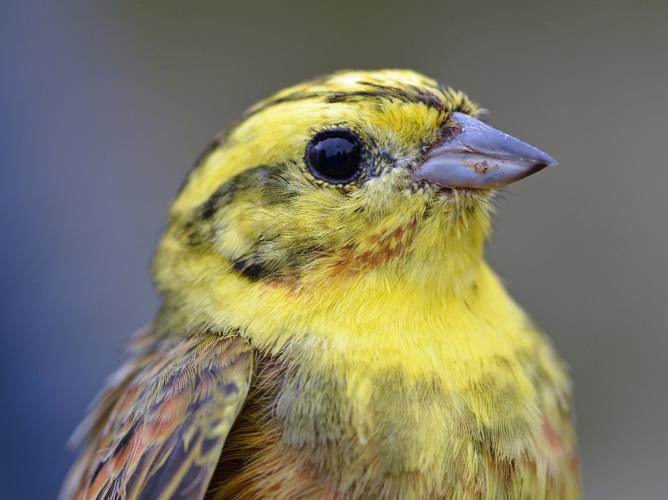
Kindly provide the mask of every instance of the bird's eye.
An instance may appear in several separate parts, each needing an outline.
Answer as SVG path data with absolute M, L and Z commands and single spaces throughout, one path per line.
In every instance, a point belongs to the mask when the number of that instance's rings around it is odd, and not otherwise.
M 351 131 L 344 129 L 334 129 L 321 132 L 315 135 L 308 144 L 305 157 L 307 165 L 314 176 L 334 184 L 341 184 L 346 183 L 354 179 L 360 170 L 361 160 L 361 152 L 360 139 Z

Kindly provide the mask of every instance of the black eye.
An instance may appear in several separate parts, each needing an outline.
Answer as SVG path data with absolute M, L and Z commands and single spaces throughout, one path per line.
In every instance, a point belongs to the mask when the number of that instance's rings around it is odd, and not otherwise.
M 343 129 L 335 129 L 318 133 L 310 141 L 306 150 L 306 162 L 313 175 L 334 184 L 340 184 L 348 182 L 354 178 L 360 170 L 361 160 L 361 148 L 359 138 L 350 131 Z

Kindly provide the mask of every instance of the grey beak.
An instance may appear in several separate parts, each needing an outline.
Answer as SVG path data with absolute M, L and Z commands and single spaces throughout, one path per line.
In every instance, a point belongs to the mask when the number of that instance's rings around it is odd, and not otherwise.
M 540 150 L 511 136 L 493 128 L 474 118 L 459 112 L 453 112 L 451 119 L 452 133 L 428 152 L 424 161 L 413 174 L 414 180 L 430 182 L 441 187 L 480 189 L 491 189 L 501 187 L 522 179 L 547 167 L 557 165 L 556 160 Z

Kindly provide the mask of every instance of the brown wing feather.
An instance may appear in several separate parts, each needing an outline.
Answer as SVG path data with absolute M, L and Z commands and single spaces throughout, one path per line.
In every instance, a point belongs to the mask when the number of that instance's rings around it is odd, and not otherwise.
M 86 446 L 64 486 L 61 498 L 202 498 L 217 464 L 225 439 L 246 398 L 253 366 L 253 355 L 248 341 L 236 336 L 205 335 L 181 339 L 156 338 L 149 333 L 142 337 L 140 350 L 131 361 L 118 372 L 85 423 L 87 438 Z

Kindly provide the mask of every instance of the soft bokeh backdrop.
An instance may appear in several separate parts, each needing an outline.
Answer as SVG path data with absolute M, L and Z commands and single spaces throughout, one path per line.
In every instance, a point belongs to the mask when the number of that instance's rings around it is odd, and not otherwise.
M 212 136 L 256 100 L 284 86 L 336 68 L 413 67 L 465 91 L 492 111 L 491 123 L 552 153 L 562 164 L 510 188 L 500 201 L 495 234 L 487 253 L 519 301 L 548 332 L 569 364 L 574 378 L 587 499 L 665 498 L 668 488 L 667 307 L 668 265 L 666 127 L 668 111 L 668 4 L 664 2 L 461 2 L 380 1 L 298 2 L 64 1 L 3 0 L 0 9 L 0 155 L 4 182 L 0 185 L 1 258 L 0 415 L 0 490 L 4 499 L 52 499 L 72 457 L 64 444 L 104 379 L 123 359 L 124 343 L 135 329 L 150 320 L 157 306 L 147 267 L 163 224 L 165 210 L 191 163 Z

